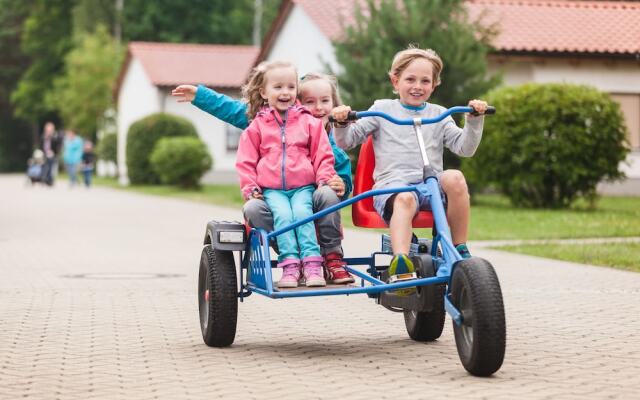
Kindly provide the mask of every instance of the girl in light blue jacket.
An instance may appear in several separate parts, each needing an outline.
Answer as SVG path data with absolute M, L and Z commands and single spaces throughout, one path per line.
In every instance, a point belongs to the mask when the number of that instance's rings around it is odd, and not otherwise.
M 67 130 L 65 134 L 63 149 L 63 159 L 67 173 L 69 176 L 71 186 L 74 186 L 77 182 L 77 172 L 78 166 L 82 158 L 83 148 L 83 140 L 79 137 L 76 134 L 73 130 Z

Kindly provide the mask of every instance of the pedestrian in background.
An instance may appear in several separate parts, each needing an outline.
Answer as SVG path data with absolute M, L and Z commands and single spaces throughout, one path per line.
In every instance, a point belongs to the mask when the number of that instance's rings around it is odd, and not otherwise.
M 90 140 L 85 140 L 83 146 L 83 150 L 81 164 L 81 169 L 85 186 L 88 188 L 91 186 L 92 174 L 95 168 L 95 154 L 93 150 L 93 144 Z
M 62 134 L 55 129 L 55 125 L 51 122 L 47 122 L 44 126 L 43 133 L 41 139 L 41 148 L 44 154 L 44 163 L 42 169 L 42 181 L 52 187 L 56 176 L 57 170 L 57 158 L 62 142 Z
M 83 142 L 81 138 L 77 136 L 73 130 L 67 130 L 65 136 L 64 142 L 63 159 L 66 171 L 69 177 L 71 188 L 77 183 L 77 174 L 78 166 L 82 160 L 83 148 Z

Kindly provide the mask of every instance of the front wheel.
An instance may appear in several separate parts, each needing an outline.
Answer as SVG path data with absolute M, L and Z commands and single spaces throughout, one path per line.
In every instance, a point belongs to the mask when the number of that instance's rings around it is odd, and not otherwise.
M 474 257 L 458 262 L 455 266 L 451 282 L 451 300 L 453 304 L 462 314 L 462 322 L 459 326 L 454 322 L 453 327 L 457 350 L 461 361 L 465 369 L 472 374 L 478 376 L 490 376 L 500 368 L 504 358 L 506 342 L 506 329 L 503 300 L 499 282 L 494 270 L 489 262 L 480 258 Z
M 217 347 L 226 347 L 231 345 L 235 338 L 238 306 L 236 273 L 235 264 L 232 251 L 224 251 L 216 250 L 210 245 L 206 245 L 202 250 L 199 273 L 198 292 L 200 322 L 203 339 L 208 346 Z

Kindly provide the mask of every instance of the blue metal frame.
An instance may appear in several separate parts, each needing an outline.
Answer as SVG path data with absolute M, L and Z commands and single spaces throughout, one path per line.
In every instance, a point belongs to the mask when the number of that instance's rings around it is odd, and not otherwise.
M 453 245 L 437 178 L 430 175 L 422 184 L 397 188 L 370 190 L 320 211 L 307 218 L 295 222 L 281 229 L 268 233 L 261 229 L 252 229 L 249 235 L 247 252 L 245 250 L 241 268 L 247 268 L 246 284 L 241 281 L 241 293 L 247 294 L 253 292 L 272 298 L 285 298 L 361 294 L 373 294 L 405 288 L 446 283 L 445 308 L 458 326 L 462 321 L 462 316 L 450 300 L 450 283 L 455 265 L 462 258 Z M 437 267 L 436 276 L 392 283 L 387 283 L 377 279 L 379 275 L 375 267 L 375 256 L 386 253 L 374 252 L 371 257 L 353 258 L 345 258 L 348 271 L 361 279 L 360 287 L 329 288 L 314 290 L 293 290 L 281 291 L 274 287 L 271 268 L 276 264 L 270 260 L 269 241 L 284 233 L 366 198 L 378 195 L 400 193 L 413 191 L 429 198 L 437 234 L 433 238 L 431 254 Z M 357 118 L 370 117 L 381 117 L 399 125 L 412 125 L 416 122 L 412 120 L 398 120 L 382 112 L 365 111 L 356 113 Z M 453 113 L 474 111 L 471 107 L 452 107 L 437 117 L 421 120 L 422 124 L 437 123 Z M 352 267 L 357 265 L 369 267 L 366 273 Z M 441 258 L 437 253 L 438 247 L 442 252 Z

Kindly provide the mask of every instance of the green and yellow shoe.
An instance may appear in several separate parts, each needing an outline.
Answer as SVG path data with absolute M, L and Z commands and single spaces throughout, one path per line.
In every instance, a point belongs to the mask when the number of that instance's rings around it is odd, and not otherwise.
M 456 246 L 456 249 L 459 253 L 463 259 L 467 259 L 471 258 L 471 254 L 467 247 L 465 243 L 464 243 Z
M 396 254 L 391 261 L 388 271 L 389 275 L 389 282 L 396 282 L 416 278 L 414 265 L 410 258 L 405 254 Z M 416 292 L 416 287 L 410 287 L 408 288 L 398 289 L 392 292 L 399 296 L 408 296 Z

